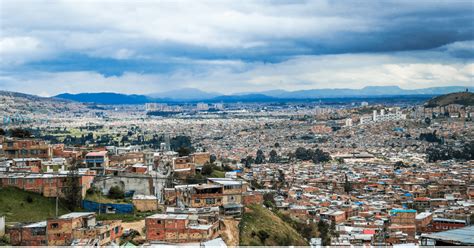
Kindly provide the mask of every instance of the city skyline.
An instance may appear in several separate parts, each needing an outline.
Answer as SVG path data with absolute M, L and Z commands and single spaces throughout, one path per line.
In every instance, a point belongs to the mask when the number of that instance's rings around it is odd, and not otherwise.
M 471 86 L 474 78 L 474 32 L 473 3 L 468 1 L 440 2 L 387 1 L 376 3 L 363 2 L 355 3 L 344 2 L 332 3 L 324 1 L 269 2 L 166 2 L 84 1 L 1 1 L 0 20 L 1 25 L 0 44 L 0 89 L 49 96 L 61 93 L 112 92 L 131 94 L 146 94 L 184 88 L 196 88 L 209 92 L 228 94 L 239 92 L 254 92 L 277 89 L 296 90 L 331 88 L 362 88 L 366 86 L 379 86 L 396 85 L 406 89 L 412 89 L 443 86 Z

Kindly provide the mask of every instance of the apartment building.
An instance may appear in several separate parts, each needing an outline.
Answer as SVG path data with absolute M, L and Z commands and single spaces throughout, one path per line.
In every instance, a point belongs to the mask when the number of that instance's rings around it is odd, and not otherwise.
M 105 170 L 109 165 L 108 151 L 98 151 L 96 152 L 91 152 L 87 153 L 85 157 L 85 161 L 86 167 L 96 171 L 100 174 L 103 174 Z
M 3 152 L 8 159 L 21 158 L 39 158 L 45 160 L 49 160 L 52 158 L 53 152 L 52 146 L 44 141 L 31 139 L 21 139 L 5 138 L 2 146 Z
M 176 191 L 177 203 L 178 206 L 197 208 L 206 207 L 216 207 L 222 206 L 223 202 L 223 188 L 221 185 L 209 184 L 199 184 L 195 185 L 180 185 L 175 187 Z
M 247 191 L 247 182 L 241 180 L 237 180 L 225 178 L 209 178 L 208 181 L 209 183 L 221 186 L 223 190 L 223 199 L 221 207 L 225 215 L 241 215 L 243 206 L 242 203 L 242 198 L 243 200 L 242 194 Z

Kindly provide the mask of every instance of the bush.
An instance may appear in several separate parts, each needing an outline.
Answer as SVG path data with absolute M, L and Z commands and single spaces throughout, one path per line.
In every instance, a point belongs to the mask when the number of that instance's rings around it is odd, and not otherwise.
M 86 195 L 92 195 L 95 191 L 96 190 L 92 187 L 88 189 L 87 189 L 86 193 L 88 194 Z
M 27 203 L 32 203 L 33 202 L 33 198 L 29 195 L 28 195 L 25 200 L 26 200 Z
M 265 244 L 266 239 L 267 239 L 271 236 L 264 230 L 259 230 L 257 234 L 257 235 L 262 243 L 263 244 Z
M 125 197 L 124 192 L 119 186 L 114 186 L 110 188 L 108 196 L 113 199 L 123 199 Z

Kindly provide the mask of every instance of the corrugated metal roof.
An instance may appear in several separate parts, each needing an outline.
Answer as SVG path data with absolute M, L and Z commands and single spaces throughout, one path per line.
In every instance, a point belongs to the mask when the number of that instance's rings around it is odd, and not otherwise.
M 428 234 L 422 234 L 423 239 L 424 238 L 428 238 L 441 241 L 448 242 L 455 244 L 468 245 L 474 245 L 474 226 L 470 226 L 468 227 L 441 232 Z

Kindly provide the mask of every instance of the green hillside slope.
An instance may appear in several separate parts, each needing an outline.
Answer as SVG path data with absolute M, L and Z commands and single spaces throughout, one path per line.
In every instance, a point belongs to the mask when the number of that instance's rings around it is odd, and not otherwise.
M 4 215 L 6 218 L 6 222 L 32 222 L 45 220 L 47 218 L 55 216 L 55 198 L 46 198 L 38 194 L 21 190 L 16 188 L 7 187 L 5 188 L 0 188 L 0 215 Z M 70 212 L 60 204 L 59 207 L 59 215 Z
M 260 205 L 251 205 L 246 210 L 242 218 L 240 225 L 240 245 L 245 246 L 260 246 L 264 245 L 269 246 L 286 246 L 290 245 L 299 246 L 309 245 L 302 236 L 298 233 L 288 224 L 283 221 L 269 210 Z

